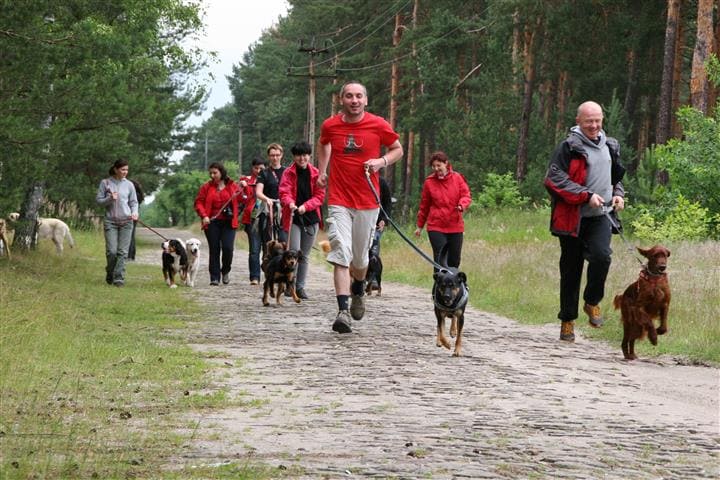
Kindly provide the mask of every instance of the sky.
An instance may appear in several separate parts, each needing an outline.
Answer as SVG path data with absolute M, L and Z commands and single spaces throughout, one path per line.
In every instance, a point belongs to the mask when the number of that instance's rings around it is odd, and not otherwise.
M 276 24 L 279 16 L 285 16 L 289 7 L 286 0 L 204 0 L 202 4 L 205 11 L 204 22 L 206 26 L 204 34 L 195 44 L 207 51 L 215 51 L 217 55 L 217 62 L 211 64 L 208 69 L 214 76 L 214 80 L 209 80 L 207 74 L 203 77 L 207 82 L 210 92 L 204 111 L 198 116 L 191 117 L 187 123 L 192 126 L 198 126 L 211 115 L 212 111 L 232 101 L 226 77 L 232 74 L 232 66 L 239 63 L 249 47 L 259 39 L 263 31 Z

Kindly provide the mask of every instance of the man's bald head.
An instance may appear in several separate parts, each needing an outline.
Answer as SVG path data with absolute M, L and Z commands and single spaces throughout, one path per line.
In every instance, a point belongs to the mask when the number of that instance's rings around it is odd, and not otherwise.
M 603 116 L 602 107 L 594 101 L 586 101 L 579 106 L 577 111 L 576 122 L 585 136 L 592 140 L 596 140 L 598 137 L 602 128 Z

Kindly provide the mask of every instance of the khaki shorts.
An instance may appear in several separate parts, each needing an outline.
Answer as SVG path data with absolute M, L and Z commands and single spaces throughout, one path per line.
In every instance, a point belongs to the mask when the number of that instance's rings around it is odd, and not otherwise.
M 328 239 L 331 246 L 331 250 L 327 257 L 328 262 L 348 268 L 352 263 L 353 268 L 361 270 L 368 266 L 368 253 L 374 234 L 379 208 L 362 210 L 333 205 L 328 207 Z

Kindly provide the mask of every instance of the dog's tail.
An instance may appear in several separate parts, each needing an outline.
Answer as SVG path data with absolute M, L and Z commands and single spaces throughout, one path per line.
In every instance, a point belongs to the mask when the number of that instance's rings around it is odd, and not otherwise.
M 322 251 L 327 254 L 328 253 L 330 252 L 331 248 L 330 242 L 326 240 L 324 240 L 319 242 L 319 245 Z
M 623 294 L 619 294 L 614 297 L 613 303 L 614 307 L 616 310 L 621 308 L 621 306 L 623 298 Z

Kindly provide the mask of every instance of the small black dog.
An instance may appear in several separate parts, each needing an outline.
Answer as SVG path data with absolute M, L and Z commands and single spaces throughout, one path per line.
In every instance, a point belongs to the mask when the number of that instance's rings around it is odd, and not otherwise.
M 445 323 L 445 318 L 451 318 L 450 335 L 456 337 L 453 356 L 461 356 L 462 334 L 464 323 L 464 313 L 469 297 L 466 274 L 454 268 L 443 268 L 433 275 L 435 282 L 433 288 L 434 309 L 437 322 L 437 336 L 436 345 L 450 349 L 450 344 L 444 333 Z
M 377 290 L 377 296 L 381 296 L 382 289 L 381 282 L 383 267 L 382 261 L 379 255 L 378 249 L 374 243 L 369 250 L 369 261 L 366 276 L 366 294 L 371 295 L 373 290 Z
M 295 287 L 295 269 L 300 259 L 300 253 L 295 250 L 286 250 L 279 254 L 269 259 L 266 265 L 265 272 L 263 299 L 263 306 L 269 306 L 269 297 L 274 294 L 277 304 L 282 304 L 282 299 L 285 289 L 289 290 L 293 299 L 296 303 L 300 303 L 301 299 L 297 295 Z M 275 286 L 278 286 L 275 292 Z
M 176 288 L 175 279 L 175 274 L 180 274 L 181 280 L 185 280 L 188 264 L 187 252 L 182 241 L 177 239 L 171 239 L 162 243 L 162 267 L 164 280 L 170 288 Z

